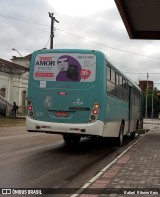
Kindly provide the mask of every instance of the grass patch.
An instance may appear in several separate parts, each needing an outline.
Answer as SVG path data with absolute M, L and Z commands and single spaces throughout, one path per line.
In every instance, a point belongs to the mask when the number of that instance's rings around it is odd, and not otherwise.
M 3 126 L 10 126 L 21 125 L 25 125 L 26 120 L 24 119 L 26 118 L 12 117 L 0 117 L 0 124 L 1 128 Z

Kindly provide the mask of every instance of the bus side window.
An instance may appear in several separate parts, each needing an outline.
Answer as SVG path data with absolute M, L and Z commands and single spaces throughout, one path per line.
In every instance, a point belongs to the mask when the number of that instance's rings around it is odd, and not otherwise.
M 109 95 L 116 96 L 116 91 L 115 86 L 116 88 L 115 81 L 115 71 L 111 68 L 108 66 L 107 67 L 107 92 Z
M 119 74 L 117 72 L 115 77 L 116 83 L 115 81 L 116 85 L 115 87 L 116 91 L 116 96 L 118 99 L 119 95 L 118 97 L 119 93 Z
M 122 80 L 123 86 L 122 84 L 123 90 L 123 99 L 124 101 L 126 96 L 125 87 L 125 79 L 123 77 Z
M 108 65 L 107 68 L 107 80 L 111 80 L 111 69 Z
M 132 102 L 134 106 L 135 104 L 135 88 L 133 88 L 132 91 Z
M 140 106 L 140 98 L 141 100 L 140 96 L 140 92 L 138 92 L 138 106 Z
M 137 99 L 138 101 L 137 96 L 137 89 L 135 89 L 135 105 L 137 105 Z
M 126 85 L 127 97 L 127 101 L 129 101 L 129 85 L 127 80 Z
M 107 77 L 106 82 L 107 86 L 106 84 L 106 93 L 110 94 L 109 93 L 110 89 L 109 91 L 110 87 L 109 89 L 110 85 L 111 81 L 110 83 L 111 77 L 111 66 L 110 68 L 107 64 L 106 75 Z
M 128 83 L 124 78 L 123 80 L 123 99 L 126 101 L 128 101 L 129 98 L 127 97 L 129 96 L 128 91 L 129 91 L 128 87 Z
M 138 107 L 138 90 L 136 88 L 136 104 Z
M 135 105 L 137 105 L 138 98 L 137 97 L 137 90 L 135 88 Z
M 119 85 L 119 75 L 120 74 L 116 73 L 116 85 Z
M 122 76 L 119 76 L 119 98 L 123 99 L 123 85 Z
M 112 68 L 111 71 L 111 80 L 115 85 L 115 72 Z

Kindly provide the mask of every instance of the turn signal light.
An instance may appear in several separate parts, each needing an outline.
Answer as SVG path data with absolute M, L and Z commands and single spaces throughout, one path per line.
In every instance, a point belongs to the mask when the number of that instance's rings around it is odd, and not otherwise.
M 99 104 L 97 103 L 93 106 L 97 109 L 99 108 Z

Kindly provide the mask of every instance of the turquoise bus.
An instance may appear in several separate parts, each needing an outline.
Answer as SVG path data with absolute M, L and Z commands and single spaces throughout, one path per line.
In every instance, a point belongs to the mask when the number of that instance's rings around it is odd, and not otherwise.
M 102 52 L 93 50 L 63 49 L 47 49 L 33 52 L 30 66 L 28 92 L 28 114 L 26 120 L 26 127 L 29 132 L 43 132 L 53 134 L 61 134 L 66 143 L 78 143 L 82 137 L 115 137 L 120 146 L 123 144 L 124 135 L 130 134 L 131 138 L 134 138 L 136 132 L 142 125 L 143 120 L 142 113 L 142 93 L 139 87 L 108 61 L 106 57 Z

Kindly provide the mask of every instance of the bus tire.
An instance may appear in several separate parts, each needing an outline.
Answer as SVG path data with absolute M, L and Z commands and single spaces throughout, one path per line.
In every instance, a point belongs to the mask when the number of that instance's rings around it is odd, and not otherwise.
M 141 124 L 139 120 L 137 120 L 137 124 L 136 129 L 138 132 L 141 128 Z
M 135 131 L 134 131 L 130 133 L 130 139 L 133 140 L 135 139 L 136 133 Z
M 119 137 L 117 139 L 117 144 L 120 148 L 123 144 L 124 138 L 123 134 L 124 132 L 124 125 L 122 122 L 120 128 L 119 133 Z
M 68 144 L 78 144 L 80 142 L 81 136 L 77 135 L 73 135 L 65 134 L 63 136 L 64 141 Z

